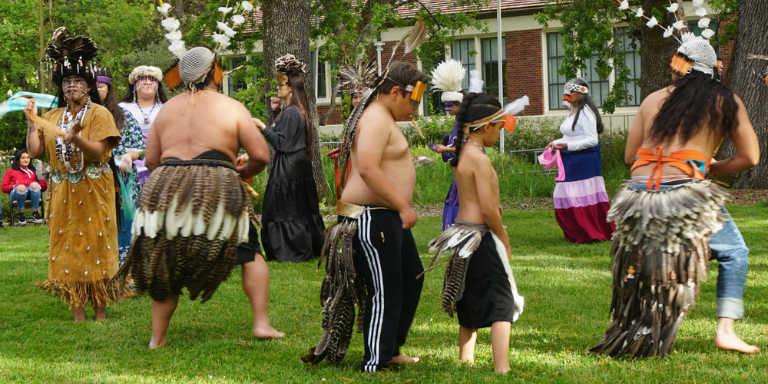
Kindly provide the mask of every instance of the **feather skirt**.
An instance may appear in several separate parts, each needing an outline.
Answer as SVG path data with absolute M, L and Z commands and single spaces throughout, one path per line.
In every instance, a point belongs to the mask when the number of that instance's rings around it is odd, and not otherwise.
M 323 308 L 321 325 L 324 333 L 316 347 L 311 347 L 311 353 L 300 358 L 303 362 L 315 365 L 327 358 L 328 362 L 333 364 L 340 363 L 346 355 L 355 323 L 358 333 L 362 333 L 365 312 L 366 288 L 364 277 L 356 273 L 354 265 L 354 256 L 353 239 L 357 232 L 357 220 L 347 220 L 330 227 L 325 231 L 326 235 L 318 265 L 318 269 L 326 260 L 325 270 L 326 274 L 321 284 L 320 303 Z M 358 309 L 358 314 L 355 318 L 355 305 Z
M 633 358 L 658 356 L 663 357 L 673 351 L 676 333 L 689 310 L 694 310 L 699 293 L 698 281 L 706 281 L 710 251 L 708 242 L 712 235 L 721 229 L 727 218 L 719 209 L 728 197 L 728 193 L 710 180 L 696 180 L 667 189 L 656 191 L 637 190 L 625 184 L 617 194 L 606 219 L 616 223 L 616 230 L 613 234 L 610 253 L 613 258 L 612 301 L 610 311 L 613 321 L 599 342 L 591 351 L 614 357 L 626 356 Z
M 143 188 L 140 201 L 132 227 L 132 242 L 124 263 L 112 281 L 116 283 L 124 282 L 130 272 L 135 282 L 136 291 L 140 293 L 147 292 L 154 300 L 163 301 L 171 294 L 181 295 L 182 288 L 187 287 L 192 301 L 201 295 L 202 303 L 210 299 L 219 285 L 228 278 L 237 257 L 237 245 L 248 241 L 249 221 L 257 223 L 249 195 L 238 174 L 230 164 L 222 161 L 205 159 L 179 160 L 165 160 L 152 174 Z
M 441 305 L 443 311 L 452 317 L 457 311 L 456 302 L 462 299 L 465 289 L 467 271 L 473 255 L 481 244 L 485 235 L 491 231 L 486 225 L 468 223 L 456 221 L 451 227 L 429 242 L 429 253 L 436 253 L 430 265 L 423 274 L 430 271 L 436 266 L 441 255 L 448 254 L 446 267 L 441 295 Z M 518 294 L 513 275 L 506 256 L 506 252 L 502 244 L 500 251 L 501 262 L 505 270 L 505 275 L 510 284 L 510 288 L 512 292 L 515 320 L 523 310 L 523 297 Z M 494 244 L 501 243 L 494 235 Z

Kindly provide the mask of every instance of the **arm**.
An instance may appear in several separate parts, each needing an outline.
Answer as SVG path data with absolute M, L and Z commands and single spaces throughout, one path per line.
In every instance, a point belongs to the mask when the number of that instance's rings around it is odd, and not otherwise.
M 627 142 L 625 152 L 625 163 L 629 165 L 633 164 L 636 158 L 637 152 L 640 148 L 644 140 L 643 113 L 643 107 L 641 105 L 628 134 Z
M 40 192 L 45 192 L 47 189 L 47 182 L 45 178 L 41 178 L 43 179 L 38 179 L 37 182 L 39 184 L 41 188 Z
M 95 142 L 90 141 L 86 139 L 73 129 L 69 134 L 64 138 L 77 146 L 83 153 L 87 157 L 93 159 L 101 159 L 102 156 L 107 147 L 107 140 L 103 140 Z
M 507 232 L 503 226 L 501 219 L 501 211 L 499 206 L 494 204 L 497 199 L 498 190 L 494 191 L 492 187 L 491 181 L 493 177 L 493 171 L 491 162 L 489 158 L 484 156 L 473 160 L 477 161 L 478 166 L 474 173 L 478 201 L 480 204 L 481 211 L 485 224 L 489 226 L 491 230 L 505 246 L 508 258 L 511 257 L 511 249 Z
M 38 133 L 38 126 L 28 118 L 28 126 L 26 138 L 26 147 L 31 158 L 38 158 L 44 154 L 44 145 Z M 34 99 L 30 99 L 24 109 L 25 114 L 26 113 L 37 115 L 37 108 L 35 104 Z
M 147 138 L 146 144 L 145 161 L 145 165 L 151 172 L 155 170 L 160 164 L 161 160 L 161 149 L 159 137 L 157 130 L 157 118 L 151 128 Z
M 574 142 L 568 143 L 566 149 L 570 151 L 577 151 L 590 148 L 596 146 L 598 143 L 598 136 L 596 124 L 596 118 L 594 112 L 589 107 L 585 106 L 580 114 L 576 125 L 581 128 L 586 138 Z
M 265 138 L 274 149 L 280 151 L 285 149 L 286 145 L 290 145 L 289 142 L 296 133 L 295 131 L 301 124 L 302 126 L 300 115 L 297 108 L 291 108 L 284 111 L 282 115 L 273 128 L 263 128 L 262 132 Z
M 361 177 L 370 190 L 386 202 L 387 207 L 399 211 L 404 230 L 410 228 L 416 223 L 416 215 L 404 197 L 394 188 L 381 168 L 381 161 L 383 153 L 390 136 L 389 131 L 380 125 L 373 124 L 369 125 L 364 122 L 360 122 L 358 128 L 356 140 L 357 163 Z
M 10 194 L 15 185 L 11 185 L 11 176 L 12 170 L 10 169 L 5 172 L 5 173 L 3 177 L 2 184 L 0 188 L 1 191 L 6 194 Z
M 736 155 L 730 158 L 714 162 L 710 164 L 710 174 L 715 174 L 719 173 L 730 174 L 742 172 L 755 166 L 759 162 L 760 156 L 760 149 L 758 139 L 742 101 L 738 96 L 734 95 L 739 108 L 738 115 L 739 125 L 731 135 L 731 139 L 737 151 Z
M 263 171 L 270 159 L 270 154 L 264 136 L 260 134 L 257 128 L 252 120 L 250 115 L 244 107 L 243 110 L 243 115 L 238 122 L 238 140 L 240 144 L 245 150 L 248 157 L 247 163 L 243 166 L 237 167 L 242 179 L 247 179 Z

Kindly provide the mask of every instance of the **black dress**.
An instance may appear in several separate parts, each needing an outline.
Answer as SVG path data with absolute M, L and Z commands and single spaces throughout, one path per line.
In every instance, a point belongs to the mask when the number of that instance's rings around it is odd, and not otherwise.
M 265 254 L 269 260 L 276 260 L 282 262 L 298 262 L 310 260 L 319 255 L 324 241 L 324 224 L 319 212 L 316 184 L 313 175 L 312 164 L 306 148 L 306 131 L 305 120 L 297 107 L 289 106 L 278 116 L 271 127 L 263 130 L 263 134 L 275 151 L 272 166 L 264 196 L 261 236 Z

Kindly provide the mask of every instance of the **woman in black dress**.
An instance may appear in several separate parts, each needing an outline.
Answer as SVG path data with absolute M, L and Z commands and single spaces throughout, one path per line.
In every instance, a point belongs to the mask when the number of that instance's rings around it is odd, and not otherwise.
M 278 95 L 287 105 L 275 119 L 271 127 L 267 128 L 264 123 L 257 119 L 253 119 L 275 152 L 264 197 L 261 235 L 265 253 L 268 259 L 283 262 L 298 262 L 310 260 L 319 255 L 324 239 L 324 224 L 319 212 L 317 190 L 310 158 L 311 122 L 304 83 L 299 73 L 300 69 L 278 74 Z

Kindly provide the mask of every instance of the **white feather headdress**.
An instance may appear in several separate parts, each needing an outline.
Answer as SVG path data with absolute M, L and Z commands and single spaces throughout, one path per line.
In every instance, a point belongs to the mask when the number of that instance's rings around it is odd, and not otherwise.
M 454 59 L 450 59 L 439 64 L 431 73 L 432 80 L 434 87 L 443 91 L 441 98 L 442 102 L 456 102 L 461 103 L 463 99 L 462 88 L 462 82 L 466 75 L 466 70 L 460 61 Z
M 470 73 L 469 89 L 468 90 L 469 93 L 478 93 L 482 92 L 484 82 L 481 77 L 481 74 L 479 70 L 471 70 Z

